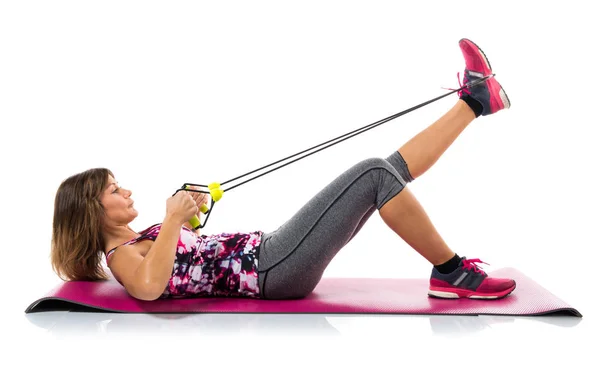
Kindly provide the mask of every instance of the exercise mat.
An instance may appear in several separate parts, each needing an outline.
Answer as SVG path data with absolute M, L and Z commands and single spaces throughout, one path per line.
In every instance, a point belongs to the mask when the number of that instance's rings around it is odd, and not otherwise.
M 431 298 L 427 295 L 429 279 L 371 278 L 332 278 L 324 277 L 310 295 L 302 299 L 280 300 L 267 300 L 241 297 L 203 297 L 176 299 L 160 299 L 153 301 L 142 301 L 129 296 L 123 287 L 112 277 L 107 281 L 74 281 L 62 283 L 42 297 L 31 304 L 24 312 L 29 313 L 47 311 L 73 311 L 137 313 L 326 313 L 351 314 L 492 315 L 525 316 L 558 314 L 582 317 L 581 313 L 514 268 L 503 268 L 488 273 L 490 277 L 503 277 L 516 279 L 517 284 L 516 289 L 507 297 L 496 300 L 450 299 Z

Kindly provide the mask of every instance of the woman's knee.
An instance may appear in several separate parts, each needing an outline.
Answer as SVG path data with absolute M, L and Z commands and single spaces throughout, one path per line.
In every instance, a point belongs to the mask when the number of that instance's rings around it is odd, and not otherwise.
M 390 161 L 384 158 L 376 157 L 371 157 L 363 160 L 359 162 L 356 166 L 363 171 L 373 171 L 383 175 L 392 177 L 400 181 L 402 185 L 406 185 L 406 180 L 398 171 Z
M 370 176 L 370 181 L 376 196 L 376 204 L 378 209 L 392 197 L 402 191 L 407 184 L 406 180 L 402 177 L 390 162 L 384 158 L 372 157 L 363 160 L 357 164 L 358 169 L 362 172 Z

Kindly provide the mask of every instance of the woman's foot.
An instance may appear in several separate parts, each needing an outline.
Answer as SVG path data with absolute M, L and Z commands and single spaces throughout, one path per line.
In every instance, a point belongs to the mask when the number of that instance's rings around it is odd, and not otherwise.
M 468 259 L 461 257 L 458 268 L 451 272 L 446 274 L 440 273 L 436 267 L 433 268 L 430 280 L 429 296 L 433 297 L 451 299 L 465 298 L 474 299 L 499 299 L 504 297 L 511 293 L 516 287 L 516 283 L 513 279 L 491 278 L 475 264 L 483 262 L 478 259 Z
M 510 108 L 510 101 L 503 88 L 493 76 L 482 82 L 466 88 L 458 92 L 459 97 L 468 96 L 478 102 L 482 107 L 481 113 L 476 115 L 481 115 L 486 116 L 497 112 L 501 110 Z M 470 40 L 462 38 L 459 43 L 465 62 L 464 76 L 462 86 L 490 75 L 494 75 L 490 64 L 486 56 L 480 48 Z

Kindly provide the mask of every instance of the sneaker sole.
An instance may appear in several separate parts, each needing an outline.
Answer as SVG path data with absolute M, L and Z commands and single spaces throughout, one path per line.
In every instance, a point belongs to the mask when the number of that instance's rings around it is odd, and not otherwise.
M 504 106 L 504 109 L 506 109 L 510 108 L 511 104 L 509 99 L 506 93 L 502 87 L 501 85 L 500 88 L 500 97 Z
M 428 292 L 428 296 L 443 299 L 457 299 L 461 298 L 490 300 L 501 299 L 507 296 L 515 290 L 516 286 L 515 284 L 514 286 L 501 292 L 483 295 L 479 293 L 467 290 L 455 289 L 453 291 L 449 291 L 445 288 L 441 288 L 431 287 Z
M 491 93 L 497 93 L 498 95 L 490 99 L 493 103 L 492 112 L 496 112 L 500 110 L 510 108 L 511 104 L 509 99 L 506 93 L 500 84 L 495 80 L 488 84 L 488 91 Z

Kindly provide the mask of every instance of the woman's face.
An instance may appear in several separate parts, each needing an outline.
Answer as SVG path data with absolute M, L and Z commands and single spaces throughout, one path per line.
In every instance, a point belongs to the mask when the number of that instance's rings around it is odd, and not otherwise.
M 109 175 L 108 184 L 105 188 L 100 198 L 100 202 L 104 208 L 106 216 L 105 221 L 106 225 L 111 226 L 127 225 L 137 217 L 138 211 L 133 206 L 134 201 L 131 198 L 132 192 L 119 186 L 117 182 L 113 177 Z

